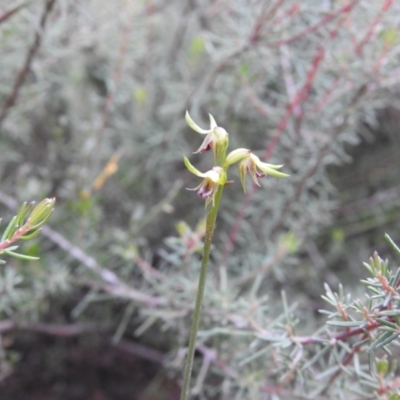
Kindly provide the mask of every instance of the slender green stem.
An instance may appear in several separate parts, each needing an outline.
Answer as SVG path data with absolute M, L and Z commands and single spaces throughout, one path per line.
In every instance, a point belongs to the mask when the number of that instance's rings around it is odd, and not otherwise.
M 180 400 L 186 400 L 189 398 L 190 384 L 192 370 L 198 330 L 199 326 L 201 309 L 205 286 L 212 239 L 214 231 L 217 214 L 224 186 L 222 184 L 215 195 L 214 204 L 211 208 L 207 217 L 202 261 L 195 306 L 191 330 L 190 335 L 188 351 L 185 364 L 183 385 Z

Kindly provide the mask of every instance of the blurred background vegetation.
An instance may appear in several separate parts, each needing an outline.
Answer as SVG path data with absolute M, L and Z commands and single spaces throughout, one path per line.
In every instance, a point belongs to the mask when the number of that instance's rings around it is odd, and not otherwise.
M 274 368 L 271 361 L 257 359 L 257 366 L 244 361 L 253 338 L 251 333 L 238 337 L 236 329 L 257 331 L 257 326 L 265 326 L 282 312 L 281 290 L 300 312 L 300 331 L 308 332 L 319 325 L 324 281 L 336 288 L 340 281 L 357 296 L 360 278 L 366 275 L 362 264 L 374 250 L 390 255 L 382 237 L 385 231 L 398 240 L 400 204 L 399 167 L 400 74 L 399 63 L 399 3 L 386 0 L 278 0 L 272 1 L 150 0 L 144 1 L 64 0 L 0 1 L 0 190 L 1 216 L 8 223 L 19 203 L 56 196 L 55 213 L 40 237 L 21 246 L 25 254 L 41 257 L 39 261 L 9 260 L 0 270 L 1 349 L 0 354 L 1 399 L 176 399 L 198 274 L 205 213 L 203 201 L 184 189 L 197 185 L 181 160 L 197 149 L 203 139 L 187 127 L 183 118 L 186 108 L 200 125 L 207 127 L 209 111 L 230 134 L 230 148 L 248 147 L 269 163 L 283 164 L 291 180 L 263 179 L 261 190 L 250 186 L 243 196 L 236 170 L 231 174 L 236 183 L 226 188 L 216 232 L 201 329 L 195 388 L 201 398 L 271 398 L 263 388 L 264 378 L 253 371 Z M 191 156 L 191 161 L 202 171 L 208 170 L 213 155 Z

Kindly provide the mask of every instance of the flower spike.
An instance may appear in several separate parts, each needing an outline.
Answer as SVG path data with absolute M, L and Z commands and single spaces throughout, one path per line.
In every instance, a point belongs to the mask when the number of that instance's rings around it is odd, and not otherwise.
M 238 163 L 241 183 L 245 192 L 245 176 L 248 172 L 255 183 L 259 186 L 258 178 L 268 175 L 276 177 L 285 177 L 289 175 L 276 171 L 283 166 L 264 163 L 248 149 L 242 148 L 237 149 L 226 155 L 229 140 L 229 136 L 225 129 L 218 126 L 213 116 L 209 113 L 210 121 L 210 129 L 206 130 L 198 126 L 191 118 L 187 110 L 185 117 L 189 126 L 198 133 L 207 135 L 196 153 L 200 153 L 212 149 L 214 156 L 214 168 L 204 173 L 200 171 L 191 164 L 187 157 L 183 157 L 185 165 L 190 172 L 203 179 L 197 187 L 188 190 L 196 191 L 198 196 L 205 200 L 206 209 L 212 202 L 206 220 L 205 237 L 203 247 L 203 254 L 192 325 L 184 370 L 184 377 L 181 395 L 181 400 L 187 400 L 190 396 L 190 383 L 195 352 L 202 305 L 213 234 L 224 187 L 233 182 L 227 180 L 227 172 L 232 164 Z

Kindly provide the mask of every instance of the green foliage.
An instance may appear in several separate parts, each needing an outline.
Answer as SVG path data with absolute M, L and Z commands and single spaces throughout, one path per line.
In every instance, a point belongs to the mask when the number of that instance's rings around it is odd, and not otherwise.
M 45 0 L 5 4 L 0 13 L 0 130 L 2 155 L 0 163 L 2 216 L 28 198 L 57 197 L 57 212 L 35 240 L 14 242 L 1 249 L 1 258 L 7 261 L 0 274 L 1 333 L 22 328 L 28 332 L 49 331 L 47 324 L 72 324 L 85 337 L 84 325 L 118 342 L 129 339 L 164 351 L 169 372 L 179 381 L 200 262 L 199 250 L 204 241 L 204 203 L 183 189 L 192 186 L 190 175 L 182 165 L 181 154 L 189 154 L 202 140 L 191 135 L 183 120 L 186 108 L 203 127 L 210 111 L 229 132 L 232 149 L 244 144 L 257 152 L 260 162 L 283 163 L 292 183 L 260 178 L 261 189 L 255 191 L 248 181 L 246 197 L 232 185 L 225 188 L 226 203 L 216 228 L 195 363 L 197 380 L 194 389 L 202 398 L 241 399 L 342 399 L 398 399 L 396 373 L 398 308 L 397 265 L 375 256 L 397 250 L 381 239 L 388 230 L 398 244 L 400 205 L 398 183 L 399 60 L 397 3 L 379 0 L 236 2 L 158 2 Z M 34 212 L 28 203 L 17 214 L 2 241 L 11 240 Z M 35 235 L 50 208 L 34 213 L 35 224 L 19 238 Z M 199 171 L 208 171 L 213 156 L 194 157 L 190 159 Z M 12 352 L 0 349 L 0 368 Z M 12 253 L 40 259 L 27 262 L 14 257 Z M 320 300 L 325 281 L 327 303 Z M 240 182 L 240 170 L 228 178 Z M 361 264 L 373 253 L 366 269 Z
M 52 199 L 46 199 L 42 201 L 37 205 L 33 202 L 29 204 L 23 203 L 16 216 L 14 216 L 3 233 L 0 243 L 0 254 L 6 254 L 24 260 L 38 260 L 38 257 L 34 257 L 27 255 L 21 254 L 14 252 L 19 246 L 9 246 L 19 240 L 29 240 L 35 238 L 40 234 L 41 228 L 48 220 L 51 216 L 54 208 L 55 200 L 54 198 Z M 2 259 L 0 263 L 5 263 Z

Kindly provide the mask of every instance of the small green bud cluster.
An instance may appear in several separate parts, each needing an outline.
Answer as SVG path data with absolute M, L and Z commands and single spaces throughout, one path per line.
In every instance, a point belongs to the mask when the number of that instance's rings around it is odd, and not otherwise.
M 234 150 L 226 156 L 229 140 L 229 135 L 225 129 L 218 126 L 213 116 L 209 113 L 210 121 L 210 129 L 206 130 L 199 127 L 192 119 L 186 110 L 185 119 L 190 127 L 195 131 L 206 136 L 203 142 L 199 148 L 194 154 L 203 153 L 201 152 L 213 150 L 215 167 L 203 174 L 191 164 L 187 157 L 184 157 L 184 163 L 188 170 L 197 176 L 203 178 L 202 183 L 196 187 L 188 190 L 195 190 L 199 196 L 206 200 L 206 208 L 211 202 L 214 206 L 214 199 L 220 185 L 225 185 L 233 182 L 227 180 L 227 173 L 230 166 L 238 162 L 239 175 L 244 192 L 246 191 L 245 180 L 247 173 L 249 173 L 256 185 L 260 186 L 258 179 L 269 175 L 280 178 L 290 176 L 286 174 L 278 171 L 283 165 L 275 165 L 262 162 L 250 149 L 241 148 Z
M 39 235 L 41 228 L 48 220 L 51 216 L 54 210 L 55 198 L 48 198 L 43 200 L 35 206 L 34 202 L 27 204 L 26 202 L 22 204 L 16 215 L 12 219 L 3 233 L 0 243 L 0 254 L 7 254 L 21 259 L 32 260 L 36 260 L 37 257 L 26 256 L 15 252 L 18 246 L 9 246 L 19 240 L 29 240 Z

